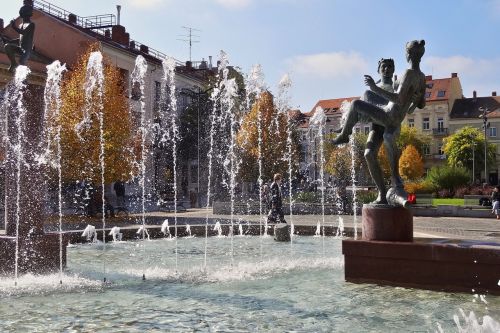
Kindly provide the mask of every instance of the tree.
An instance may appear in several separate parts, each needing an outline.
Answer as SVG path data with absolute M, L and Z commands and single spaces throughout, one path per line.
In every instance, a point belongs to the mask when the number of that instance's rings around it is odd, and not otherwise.
M 63 81 L 61 93 L 62 103 L 59 119 L 54 121 L 61 123 L 62 175 L 64 181 L 89 180 L 99 184 L 101 171 L 99 162 L 100 142 L 99 122 L 95 113 L 91 114 L 91 125 L 81 133 L 81 139 L 77 134 L 75 128 L 82 121 L 84 109 L 86 105 L 84 87 L 88 59 L 91 52 L 99 49 L 96 43 L 89 47 L 79 58 L 73 70 L 66 75 Z M 105 182 L 108 183 L 123 178 L 127 179 L 131 176 L 134 158 L 134 140 L 132 134 L 132 127 L 127 99 L 124 93 L 124 81 L 119 69 L 111 65 L 105 59 L 104 69 L 103 112 L 104 122 Z M 97 100 L 93 99 L 91 103 L 91 110 L 97 110 Z
M 401 128 L 400 134 L 397 140 L 397 145 L 402 152 L 409 144 L 413 145 L 421 156 L 423 156 L 423 152 L 424 146 L 428 145 L 432 138 L 428 135 L 423 134 L 417 131 L 416 127 L 410 127 L 406 125 L 402 125 Z
M 445 139 L 444 151 L 447 156 L 447 162 L 449 166 L 456 167 L 462 167 L 472 171 L 473 167 L 473 163 L 476 170 L 480 170 L 484 169 L 485 161 L 484 155 L 485 139 L 484 134 L 480 129 L 468 126 L 466 126 Z M 487 151 L 487 160 L 488 166 L 494 166 L 496 158 L 495 155 L 496 148 L 494 144 L 488 144 Z M 473 160 L 473 150 L 475 155 Z
M 418 179 L 422 177 L 424 173 L 424 164 L 421 156 L 416 148 L 412 145 L 408 145 L 403 151 L 399 160 L 399 170 L 400 174 L 404 180 L 414 180 Z
M 274 173 L 280 173 L 284 175 L 288 172 L 288 162 L 286 156 L 288 152 L 287 143 L 287 118 L 285 114 L 278 112 L 274 104 L 273 96 L 270 92 L 266 91 L 261 93 L 250 112 L 245 115 L 242 121 L 241 127 L 237 135 L 237 143 L 239 147 L 241 156 L 240 175 L 244 181 L 254 181 L 258 178 L 259 172 L 259 165 L 258 161 L 259 157 L 259 113 L 260 111 L 262 138 L 261 146 L 262 158 L 262 175 L 263 179 L 272 179 Z M 294 134 L 292 145 L 292 161 L 298 161 L 298 146 L 296 136 Z M 297 162 L 292 162 L 293 167 L 296 168 Z

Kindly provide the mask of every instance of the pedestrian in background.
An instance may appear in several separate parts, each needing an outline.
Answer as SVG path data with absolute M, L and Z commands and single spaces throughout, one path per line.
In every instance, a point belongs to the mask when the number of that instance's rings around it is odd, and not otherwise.
M 492 213 L 494 213 L 495 214 L 497 219 L 500 219 L 500 186 L 496 186 L 493 190 L 492 195 L 491 193 L 492 209 Z

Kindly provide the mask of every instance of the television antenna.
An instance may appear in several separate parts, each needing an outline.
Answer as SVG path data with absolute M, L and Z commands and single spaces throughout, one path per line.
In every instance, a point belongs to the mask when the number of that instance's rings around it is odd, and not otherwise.
M 201 30 L 190 27 L 182 26 L 182 28 L 186 30 L 186 35 L 181 35 L 182 38 L 178 38 L 177 40 L 190 43 L 189 44 L 189 61 L 192 61 L 192 47 L 193 43 L 199 43 L 200 41 L 195 39 L 200 37 L 200 36 L 193 33 L 194 32 L 201 32 Z

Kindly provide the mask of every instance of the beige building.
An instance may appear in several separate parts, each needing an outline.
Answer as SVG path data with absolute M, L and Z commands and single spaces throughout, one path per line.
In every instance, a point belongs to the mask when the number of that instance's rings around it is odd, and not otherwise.
M 486 138 L 488 142 L 496 144 L 496 166 L 492 168 L 488 168 L 486 171 L 488 175 L 485 178 L 485 172 L 483 168 L 476 165 L 474 169 L 474 180 L 483 182 L 487 179 L 490 184 L 499 184 L 500 154 L 500 123 L 500 97 L 498 97 L 496 92 L 492 92 L 491 96 L 482 97 L 478 97 L 475 90 L 472 98 L 464 98 L 456 100 L 450 115 L 450 132 L 453 133 L 466 126 L 471 126 L 484 131 L 484 115 L 485 111 L 487 124 L 486 129 Z
M 463 94 L 460 80 L 457 73 L 452 73 L 449 78 L 443 78 L 435 79 L 431 76 L 426 76 L 426 105 L 424 109 L 416 109 L 414 113 L 406 117 L 405 121 L 408 126 L 417 128 L 421 133 L 431 136 L 430 145 L 424 148 L 424 166 L 427 170 L 436 165 L 442 164 L 446 157 L 443 151 L 443 139 L 450 134 L 450 113 L 456 100 L 462 98 Z

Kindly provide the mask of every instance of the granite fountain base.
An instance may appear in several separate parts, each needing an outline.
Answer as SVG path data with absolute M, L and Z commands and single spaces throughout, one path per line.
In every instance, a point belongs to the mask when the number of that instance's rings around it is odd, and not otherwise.
M 364 204 L 362 221 L 363 235 L 361 240 L 344 240 L 342 244 L 342 250 L 345 260 L 345 278 L 347 282 L 362 283 L 374 283 L 378 284 L 436 290 L 494 294 L 500 296 L 500 244 L 492 242 L 471 241 L 443 239 L 413 239 L 411 226 L 412 222 L 411 212 L 402 208 L 376 207 Z

